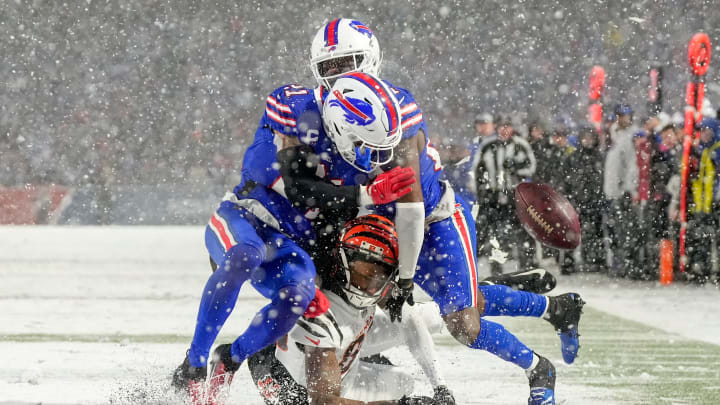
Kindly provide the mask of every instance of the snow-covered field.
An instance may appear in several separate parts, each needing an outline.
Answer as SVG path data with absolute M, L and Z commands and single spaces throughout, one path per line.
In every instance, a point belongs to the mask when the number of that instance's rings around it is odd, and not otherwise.
M 203 243 L 203 229 L 198 227 L 0 227 L 0 403 L 87 404 L 180 403 L 180 399 L 168 391 L 169 375 L 182 360 L 193 330 L 199 294 L 210 271 Z M 507 328 L 514 331 L 533 348 L 549 357 L 558 366 L 557 398 L 565 404 L 720 404 L 720 292 L 717 288 L 613 281 L 600 276 L 560 277 L 557 292 L 579 291 L 588 303 L 581 327 L 581 356 L 572 367 L 562 364 L 558 339 L 544 321 L 533 319 L 500 319 Z M 446 378 L 460 404 L 522 404 L 527 402 L 527 381 L 522 371 L 489 355 L 457 346 L 447 334 L 436 336 Z M 250 288 L 246 288 L 219 340 L 230 342 L 264 301 Z M 262 404 L 251 383 L 245 367 L 233 383 L 230 402 L 234 404 Z M 392 350 L 390 357 L 417 373 L 416 387 L 422 392 L 429 392 L 425 379 L 404 348 Z M 481 277 L 488 270 L 481 266 Z

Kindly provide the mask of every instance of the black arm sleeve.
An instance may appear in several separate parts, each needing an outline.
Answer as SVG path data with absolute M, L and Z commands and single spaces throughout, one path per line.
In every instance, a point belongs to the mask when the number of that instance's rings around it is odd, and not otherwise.
M 317 177 L 316 170 L 320 162 L 319 156 L 307 145 L 301 145 L 280 150 L 277 154 L 277 160 L 280 166 L 279 170 L 283 180 L 287 197 L 294 206 L 308 208 L 317 208 L 321 210 L 349 210 L 358 208 L 359 186 L 338 186 Z

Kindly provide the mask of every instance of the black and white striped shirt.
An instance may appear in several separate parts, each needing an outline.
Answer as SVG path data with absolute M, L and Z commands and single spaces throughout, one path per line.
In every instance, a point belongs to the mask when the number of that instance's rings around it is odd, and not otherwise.
M 518 135 L 513 135 L 509 140 L 503 141 L 497 138 L 482 145 L 479 151 L 479 156 L 476 160 L 477 164 L 474 169 L 479 199 L 486 198 L 488 193 L 507 192 L 514 186 L 532 176 L 536 169 L 536 161 L 529 143 Z

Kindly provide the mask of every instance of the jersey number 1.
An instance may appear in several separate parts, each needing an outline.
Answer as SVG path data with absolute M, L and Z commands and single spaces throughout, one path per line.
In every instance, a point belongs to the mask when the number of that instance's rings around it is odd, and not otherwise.
M 309 94 L 307 89 L 299 85 L 293 84 L 294 85 L 289 85 L 284 88 L 284 90 L 286 97 L 289 97 L 299 95 L 305 95 Z

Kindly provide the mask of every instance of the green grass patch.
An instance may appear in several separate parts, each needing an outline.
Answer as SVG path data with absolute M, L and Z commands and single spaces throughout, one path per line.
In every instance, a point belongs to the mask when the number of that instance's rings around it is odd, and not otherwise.
M 692 340 L 586 307 L 580 326 L 581 348 L 579 356 L 573 365 L 568 366 L 561 363 L 559 339 L 546 322 L 537 319 L 517 318 L 494 318 L 514 333 L 531 348 L 550 357 L 558 368 L 558 380 L 566 390 L 582 386 L 609 393 L 608 404 L 636 405 L 713 405 L 720 404 L 720 346 Z M 69 334 L 12 334 L 0 336 L 1 342 L 66 342 L 131 344 L 136 343 L 189 344 L 191 336 L 166 334 L 123 335 Z M 456 342 L 447 333 L 435 339 L 438 345 L 456 346 Z M 232 341 L 232 336 L 221 335 L 220 340 Z
M 596 387 L 610 390 L 612 398 L 608 403 L 618 404 L 715 405 L 720 404 L 720 346 L 696 341 L 586 307 L 580 324 L 581 346 L 579 356 L 573 365 L 567 366 L 560 364 L 560 341 L 546 322 L 524 318 L 489 318 L 501 323 L 537 352 L 549 354 L 558 368 L 558 379 L 569 388 L 576 386 Z M 450 336 L 444 336 L 438 339 L 438 344 L 456 345 Z

